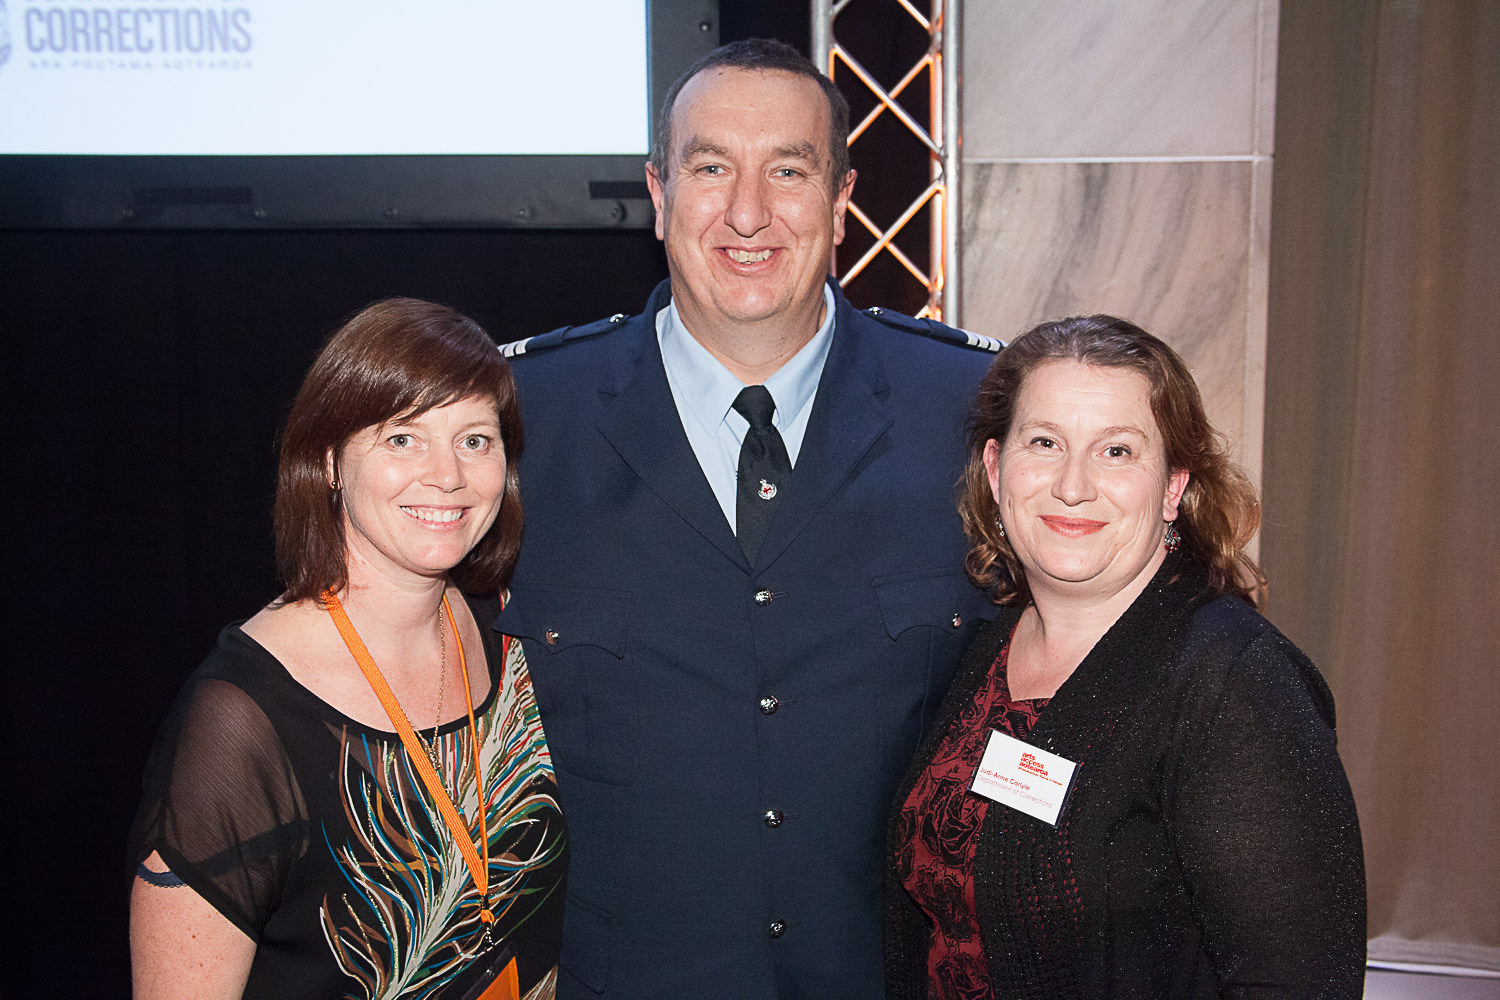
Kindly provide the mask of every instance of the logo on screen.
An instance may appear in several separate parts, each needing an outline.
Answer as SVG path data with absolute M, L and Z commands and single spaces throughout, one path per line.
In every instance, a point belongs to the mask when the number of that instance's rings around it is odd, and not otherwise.
M 149 7 L 130 0 L 94 0 L 93 7 L 64 7 L 32 1 L 17 29 L 16 47 L 24 43 L 31 56 L 29 69 L 52 71 L 126 71 L 185 70 L 189 71 L 250 70 L 253 12 L 247 6 L 187 5 Z M 0 64 L 8 55 L 6 0 L 0 0 Z

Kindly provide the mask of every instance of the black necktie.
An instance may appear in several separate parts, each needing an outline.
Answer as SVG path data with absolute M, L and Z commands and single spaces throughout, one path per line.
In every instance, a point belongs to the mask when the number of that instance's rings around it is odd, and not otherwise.
M 737 483 L 736 532 L 746 558 L 753 562 L 791 478 L 792 468 L 783 440 L 771 421 L 776 405 L 764 386 L 756 385 L 744 388 L 734 401 L 733 408 L 747 419 L 750 426 L 743 441 L 739 458 Z

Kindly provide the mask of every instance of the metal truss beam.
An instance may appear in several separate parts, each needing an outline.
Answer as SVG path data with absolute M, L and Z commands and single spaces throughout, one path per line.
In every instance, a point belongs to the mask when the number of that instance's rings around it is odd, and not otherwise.
M 955 326 L 959 323 L 960 161 L 959 77 L 960 73 L 960 0 L 931 0 L 931 15 L 925 15 L 908 0 L 863 0 L 857 10 L 844 14 L 856 0 L 811 0 L 812 58 L 837 83 L 841 67 L 876 99 L 876 106 L 850 130 L 849 143 L 852 148 L 878 117 L 889 112 L 926 147 L 929 164 L 929 184 L 917 195 L 889 228 L 881 229 L 856 202 L 850 201 L 849 214 L 876 239 L 870 249 L 838 279 L 845 286 L 883 252 L 891 254 L 929 293 L 922 313 Z M 886 89 L 836 40 L 835 31 L 837 17 L 890 16 L 893 12 L 910 17 L 929 35 L 928 49 L 891 89 Z M 899 248 L 894 239 L 929 202 L 930 270 L 924 274 Z M 923 128 L 898 101 L 903 92 L 925 73 L 928 81 L 929 128 Z

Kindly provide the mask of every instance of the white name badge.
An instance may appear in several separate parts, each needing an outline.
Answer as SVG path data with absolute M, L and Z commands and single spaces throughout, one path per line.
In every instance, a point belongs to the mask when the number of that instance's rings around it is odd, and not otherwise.
M 993 730 L 971 786 L 972 791 L 1055 826 L 1064 807 L 1071 789 L 1077 763 Z

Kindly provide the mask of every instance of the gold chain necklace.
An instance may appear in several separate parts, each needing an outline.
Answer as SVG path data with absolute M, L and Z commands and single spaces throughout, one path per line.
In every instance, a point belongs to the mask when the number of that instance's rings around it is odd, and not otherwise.
M 417 735 L 435 771 L 441 771 L 436 750 L 443 703 L 445 694 L 446 670 L 446 631 L 443 626 L 443 610 L 440 602 L 437 613 L 437 624 L 440 641 L 440 684 L 434 723 L 430 740 L 422 741 L 419 732 Z

